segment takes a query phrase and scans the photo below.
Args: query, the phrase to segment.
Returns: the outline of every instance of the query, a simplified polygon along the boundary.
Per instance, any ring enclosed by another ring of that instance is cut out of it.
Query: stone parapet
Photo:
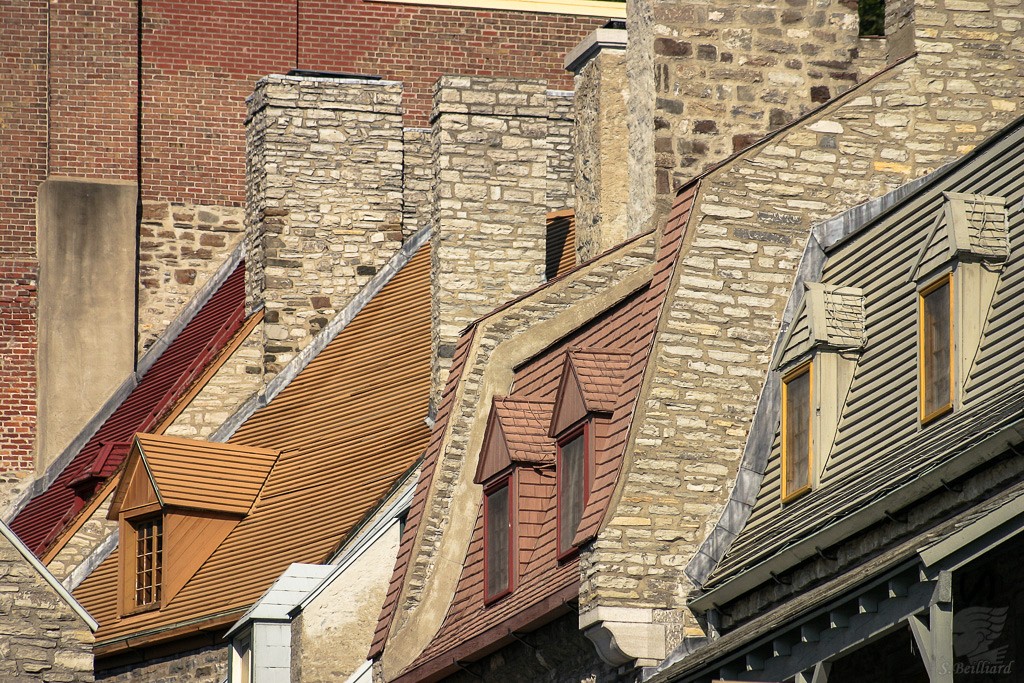
[[[247,303],[249,310],[266,306],[264,366],[267,380],[277,373],[373,276],[401,246],[403,235],[403,175],[402,84],[388,81],[274,76],[261,80],[249,100],[247,164]]]
[[[432,217],[433,339],[433,404],[443,388],[458,335],[465,326],[502,304],[543,284],[546,240],[546,215],[550,207],[561,208],[571,205],[571,99],[566,93],[550,93],[542,81],[453,76],[444,76],[437,82],[432,120],[433,155],[435,171]]]

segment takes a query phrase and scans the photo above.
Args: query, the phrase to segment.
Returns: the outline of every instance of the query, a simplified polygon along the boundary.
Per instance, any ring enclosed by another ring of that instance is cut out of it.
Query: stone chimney
[[[401,247],[403,236],[403,136],[400,83],[380,80],[313,77],[273,76],[261,80],[249,100],[247,127],[246,285],[247,307],[251,311],[265,305],[263,369],[269,380],[354,296]]]
[[[571,94],[547,90],[543,81],[444,75],[435,86],[432,131],[435,175],[432,216],[434,390],[432,403],[435,407],[448,373],[456,342],[463,327],[504,303],[541,285],[544,281],[547,216],[548,211],[572,206]]]
[[[637,233],[663,223],[675,190],[687,180],[854,85],[860,75],[856,64],[859,41],[857,3],[846,0],[771,0],[716,3],[657,0],[628,0],[630,40],[626,50],[628,81],[630,85],[629,114],[630,233]]]
[[[576,138],[577,148],[575,162],[576,202],[576,248],[578,261],[587,260],[633,236],[627,229],[627,116],[628,85],[625,62],[626,32],[624,27],[613,25],[595,30],[566,57],[565,67],[574,73]]]

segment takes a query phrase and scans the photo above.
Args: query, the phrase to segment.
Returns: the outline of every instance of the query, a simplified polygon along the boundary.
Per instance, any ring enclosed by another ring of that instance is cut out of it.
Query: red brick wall
[[[50,174],[94,178],[132,180],[136,178],[136,137],[137,15],[136,0],[61,0],[50,5]]]
[[[35,257],[35,194],[46,173],[46,20],[47,0],[24,0],[0,3],[0,25],[4,29],[0,41],[0,471],[31,469],[35,421],[35,280],[37,269]]]
[[[499,75],[546,78],[552,88],[571,89],[571,76],[561,68],[564,54],[605,20],[596,18],[461,9],[348,0],[143,0],[141,121],[137,117],[138,0],[59,0],[21,0],[1,3],[0,76],[0,471],[31,467],[35,418],[35,199],[38,186],[49,174],[105,179],[136,179],[141,157],[142,199],[240,206],[244,200],[244,102],[259,77],[296,68],[365,73],[405,82],[406,125],[427,126],[433,82],[442,74]],[[49,119],[46,112],[47,79],[50,85]],[[47,19],[49,23],[49,71],[47,55]]]

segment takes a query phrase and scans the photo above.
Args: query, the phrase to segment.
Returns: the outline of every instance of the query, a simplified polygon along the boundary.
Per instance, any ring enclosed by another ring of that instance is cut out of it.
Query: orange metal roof
[[[294,380],[269,405],[256,412],[229,441],[234,444],[282,451],[249,515],[239,523],[171,602],[156,611],[119,619],[116,609],[116,557],[108,558],[74,593],[99,622],[97,655],[116,652],[145,635],[152,642],[185,622],[204,619],[212,626],[219,614],[242,612],[253,604],[291,562],[323,563],[342,537],[386,494],[396,478],[406,471],[423,451],[430,433],[424,422],[428,405],[430,382],[430,253],[426,245]]]
[[[571,209],[551,212],[547,216],[545,277],[550,280],[567,272],[576,265],[576,245],[575,212]]]
[[[217,511],[244,515],[249,512],[278,457],[278,451],[256,447],[204,442],[174,437],[137,434],[129,458],[129,469],[137,458],[141,458],[150,474],[157,495],[162,504],[211,511]],[[111,506],[109,516],[116,518],[124,492],[119,489]]]
[[[678,198],[661,238],[652,284],[552,347],[516,371],[513,394],[504,401],[551,401],[555,398],[566,356],[572,347],[586,347],[579,360],[590,378],[602,369],[617,374],[618,390],[612,393],[603,380],[596,383],[599,402],[612,408],[610,419],[595,421],[595,478],[575,542],[595,536],[612,497],[625,449],[633,411],[671,275],[684,235],[697,186],[694,182]],[[497,646],[528,614],[532,624],[543,614],[552,614],[578,593],[579,570],[577,557],[561,563],[557,562],[555,483],[551,473],[524,469],[520,485],[519,503],[522,519],[519,542],[520,576],[512,594],[488,606],[483,603],[482,517],[480,513],[452,604],[434,640],[397,680],[404,681],[435,680],[458,668],[457,660],[472,660]],[[412,554],[417,528],[425,511],[448,417],[454,409],[454,388],[465,365],[473,329],[460,340],[442,406],[403,537],[394,573],[370,653],[374,657],[383,652]]]

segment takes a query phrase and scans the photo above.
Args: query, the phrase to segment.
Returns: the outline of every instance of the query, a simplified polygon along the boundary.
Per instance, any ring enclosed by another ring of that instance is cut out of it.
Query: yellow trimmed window
[[[953,318],[952,278],[948,275],[920,290],[919,298],[919,368],[920,418],[922,422],[928,422],[952,410],[953,404]]]
[[[813,366],[812,362],[807,362],[783,377],[782,386],[782,500],[787,501],[810,490],[812,482],[811,474],[812,460],[812,394]]]

